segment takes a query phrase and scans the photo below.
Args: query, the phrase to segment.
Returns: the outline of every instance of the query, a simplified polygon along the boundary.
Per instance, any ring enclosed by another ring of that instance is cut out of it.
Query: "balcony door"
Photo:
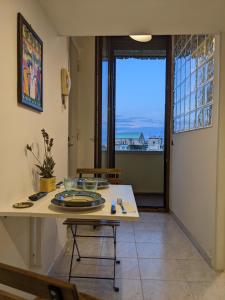
[[[124,170],[124,180],[126,184],[132,184],[135,190],[141,192],[140,185],[141,181],[146,181],[144,189],[148,187],[148,182],[154,185],[154,181],[157,181],[157,172],[161,172],[161,188],[163,191],[163,198],[160,205],[148,208],[167,211],[169,207],[169,193],[168,189],[169,177],[170,137],[171,85],[171,38],[166,36],[153,37],[152,41],[145,43],[140,43],[132,40],[128,37],[100,37],[96,38],[96,115],[95,148],[95,167],[122,167]],[[157,166],[157,158],[160,171],[156,169],[156,173],[152,172],[152,161]]]

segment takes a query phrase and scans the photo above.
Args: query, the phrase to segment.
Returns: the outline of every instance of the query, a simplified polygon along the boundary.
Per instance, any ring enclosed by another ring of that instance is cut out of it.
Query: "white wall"
[[[72,83],[69,98],[69,154],[68,169],[70,177],[76,177],[76,171],[78,163],[78,137],[79,129],[78,131],[79,121],[79,116],[78,112],[79,106],[79,84],[80,80],[79,75],[79,51],[74,43],[70,38],[70,75]]]
[[[58,181],[67,174],[67,146],[68,124],[68,111],[63,108],[61,103],[60,88],[60,68],[68,66],[68,56],[67,41],[65,37],[59,37],[49,22],[38,1],[22,0],[1,0],[0,5],[0,35],[1,39],[0,56],[0,65],[1,69],[0,78],[0,97],[1,101],[0,118],[1,137],[0,158],[0,164],[1,168],[0,177],[1,186],[0,193],[0,201],[10,201],[15,202],[32,193],[34,189],[33,179],[32,175],[33,161],[30,155],[25,156],[25,144],[33,142],[35,146],[40,145],[40,152],[42,149],[41,129],[45,128],[54,139],[55,137],[53,154],[56,162],[55,174]],[[44,86],[44,113],[39,113],[18,105],[17,102],[17,13],[20,12],[31,25],[43,41],[44,49],[44,64],[43,68]],[[29,262],[27,247],[29,243],[29,232],[27,232],[27,219],[7,218],[7,221],[0,220],[1,243],[0,252],[0,261],[6,262],[27,267]],[[44,263],[41,267],[40,270],[45,272],[62,247],[65,239],[65,230],[55,221],[57,220],[43,220],[43,249]],[[19,244],[21,239],[25,241],[23,245]],[[13,233],[12,227],[17,228]],[[51,253],[47,258],[46,253]],[[15,238],[19,234],[21,238]]]
[[[217,38],[216,49],[215,82],[213,112],[213,125],[211,128],[176,134],[172,136],[174,144],[171,148],[171,166],[170,199],[170,208],[190,233],[194,239],[212,262],[215,258],[215,237],[217,182],[217,162],[218,140],[218,111],[219,101],[218,86],[219,88],[218,75],[219,43]]]
[[[90,168],[94,167],[94,125],[95,103],[95,37],[79,37],[73,38],[73,42],[79,50],[79,69],[78,74],[79,78],[79,82],[73,81],[72,84],[73,86],[73,83],[78,90],[78,99],[77,110],[74,116],[77,120],[77,132],[78,136],[77,145],[77,149],[74,150],[77,151],[77,168],[85,167]]]

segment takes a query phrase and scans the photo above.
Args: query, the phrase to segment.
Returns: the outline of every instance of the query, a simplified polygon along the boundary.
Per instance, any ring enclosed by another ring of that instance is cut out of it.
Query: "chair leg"
[[[77,225],[75,225],[75,231],[73,237],[74,235],[74,239],[77,252],[78,256],[77,261],[80,261],[81,260],[81,256],[80,253],[76,239],[77,229]]]
[[[68,281],[70,282],[72,269],[73,262],[74,254],[75,240],[73,231],[72,226],[71,224],[70,228],[73,236],[73,244],[71,258],[70,264],[69,277]]]
[[[119,289],[116,285],[115,281],[116,271],[116,264],[120,263],[120,261],[117,261],[116,252],[116,234],[117,228],[114,226],[112,226],[113,230],[113,235],[114,251],[114,262],[113,260],[114,264],[113,277],[113,286],[115,291],[118,292],[119,290]]]

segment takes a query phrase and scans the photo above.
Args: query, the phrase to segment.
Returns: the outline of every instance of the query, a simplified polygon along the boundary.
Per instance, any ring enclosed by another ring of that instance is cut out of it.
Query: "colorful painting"
[[[43,78],[42,74],[43,68],[43,44],[41,40],[31,27],[26,21],[21,14],[18,14],[18,102],[39,111],[43,111]]]

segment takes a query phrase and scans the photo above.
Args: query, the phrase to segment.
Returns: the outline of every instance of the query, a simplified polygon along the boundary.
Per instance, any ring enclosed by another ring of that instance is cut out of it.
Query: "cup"
[[[76,188],[76,181],[77,183],[76,179],[70,178],[64,178],[64,186],[66,191],[68,191]]]
[[[87,178],[83,180],[83,189],[87,191],[91,191],[95,192],[97,189],[98,181],[94,179],[89,178],[91,179],[89,179]]]

